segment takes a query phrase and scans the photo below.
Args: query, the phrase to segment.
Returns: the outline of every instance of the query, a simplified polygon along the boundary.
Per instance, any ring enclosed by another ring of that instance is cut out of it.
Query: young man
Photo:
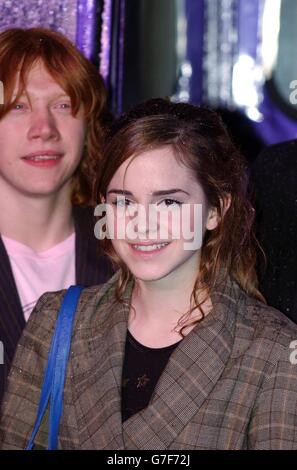
[[[5,354],[0,363],[0,401],[3,394],[6,379],[20,335],[38,298],[46,291],[60,290],[76,283],[87,285],[103,283],[110,277],[113,271],[110,263],[103,254],[98,252],[94,229],[91,189],[92,178],[101,153],[101,145],[107,121],[106,96],[103,83],[94,66],[63,36],[50,30],[38,29],[13,29],[0,34],[0,78],[4,92],[4,103],[0,105],[0,334],[1,347]]]

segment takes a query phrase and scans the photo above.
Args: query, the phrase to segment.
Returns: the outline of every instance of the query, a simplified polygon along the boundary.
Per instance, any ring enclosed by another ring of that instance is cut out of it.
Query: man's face
[[[20,98],[14,107],[0,121],[0,193],[5,196],[24,195],[38,197],[54,195],[70,186],[71,178],[80,162],[82,155],[86,126],[82,111],[80,111],[74,118],[71,113],[71,99],[60,86],[49,74],[42,63],[38,62],[31,69],[28,75],[25,94]],[[18,82],[13,93],[15,97],[18,90]]]

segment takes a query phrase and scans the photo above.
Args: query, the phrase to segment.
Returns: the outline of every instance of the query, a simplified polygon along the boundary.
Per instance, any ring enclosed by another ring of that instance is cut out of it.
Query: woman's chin
[[[166,272],[150,272],[142,270],[130,270],[134,277],[135,278],[138,280],[146,282],[151,282],[160,280],[165,278],[168,273]]]

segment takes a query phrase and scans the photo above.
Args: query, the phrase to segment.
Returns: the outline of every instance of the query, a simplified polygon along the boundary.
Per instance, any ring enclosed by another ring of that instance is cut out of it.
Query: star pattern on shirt
[[[141,375],[143,376],[137,378],[137,388],[141,388],[146,386],[146,385],[150,380],[150,378],[145,374]]]

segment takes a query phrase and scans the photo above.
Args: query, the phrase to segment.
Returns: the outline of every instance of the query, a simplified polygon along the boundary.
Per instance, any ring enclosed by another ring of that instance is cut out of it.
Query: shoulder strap
[[[27,446],[26,450],[33,450],[34,441],[50,400],[49,436],[48,437],[48,450],[52,450],[57,449],[59,427],[63,406],[63,394],[68,360],[70,349],[72,332],[75,314],[79,298],[83,287],[81,286],[71,286],[66,292],[58,316],[55,331],[53,336],[43,383],[41,393],[37,416],[30,440]]]

